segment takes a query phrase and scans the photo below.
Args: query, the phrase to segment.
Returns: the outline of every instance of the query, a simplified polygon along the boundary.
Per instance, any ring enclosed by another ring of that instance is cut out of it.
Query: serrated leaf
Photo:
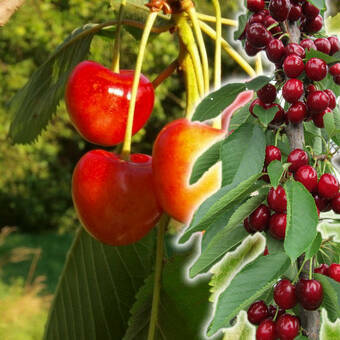
[[[340,58],[335,56],[331,56],[320,51],[312,49],[308,50],[306,50],[306,55],[305,60],[307,61],[311,59],[312,58],[318,58],[323,60],[328,64],[332,64],[336,63],[340,61]]]
[[[253,110],[255,115],[257,116],[261,123],[265,125],[266,126],[273,120],[275,116],[278,111],[278,108],[275,106],[272,107],[267,109],[259,105],[255,105]]]
[[[313,242],[307,250],[305,254],[305,258],[306,260],[310,259],[317,254],[320,248],[322,241],[322,237],[320,233],[318,232]]]
[[[326,113],[323,118],[324,120],[324,125],[327,133],[330,138],[334,136],[337,133],[335,124],[334,117],[332,112],[328,112],[330,113]]]
[[[250,90],[256,91],[260,90],[263,86],[267,85],[272,79],[272,77],[262,76],[258,76],[245,83],[247,89]]]
[[[247,105],[243,106],[240,108],[235,112],[233,114],[230,121],[229,128],[230,131],[235,130],[239,127],[244,123],[246,122],[250,114],[249,110],[250,104],[249,102]]]
[[[330,33],[340,33],[340,13],[337,13],[334,17],[330,16],[326,19],[326,23],[327,31]]]
[[[239,15],[238,20],[238,28],[234,33],[234,40],[238,40],[240,38],[244,31],[246,26],[246,24],[250,16],[249,12],[247,12],[247,13]]]
[[[242,311],[238,314],[236,323],[234,326],[223,331],[224,335],[224,336],[223,340],[251,340],[255,339],[255,335],[256,329],[248,320],[246,311]]]
[[[198,158],[195,162],[192,170],[190,180],[189,182],[191,185],[197,182],[203,175],[209,169],[220,160],[220,149],[222,142],[223,141],[219,141],[213,145],[201,155]]]
[[[213,319],[209,327],[208,335],[213,335],[220,329],[228,326],[229,323],[240,311],[245,309],[265,292],[272,287],[277,280],[288,268],[290,263],[289,259],[285,253],[276,253],[278,254],[263,256],[259,256],[257,259],[246,266],[235,276],[225,291],[219,296],[218,301]]]
[[[315,6],[320,10],[322,11],[326,10],[326,5],[325,0],[306,0]]]
[[[154,257],[155,233],[153,232],[139,242],[130,246],[118,247],[106,246],[92,238],[81,227],[68,254],[67,260],[54,299],[47,324],[44,340],[73,339],[91,340],[96,339],[121,339],[125,332],[129,317],[129,310],[134,303],[135,295],[144,282],[147,276],[151,273]]]
[[[322,308],[321,315],[321,324],[320,335],[320,339],[325,340],[331,340],[340,339],[340,319],[333,323],[328,319],[326,310]]]
[[[271,185],[276,189],[280,182],[280,180],[285,170],[281,162],[277,160],[274,160],[268,165],[267,170]]]
[[[220,156],[222,161],[222,185],[225,186],[234,183],[239,183],[260,172],[263,168],[266,144],[264,133],[257,125],[248,124],[244,124],[223,141],[220,152]]]
[[[318,220],[318,215],[317,210],[313,196],[310,193],[301,183],[294,181],[288,181],[284,186],[287,198],[287,223],[284,244],[285,253],[290,257],[292,261],[296,260],[312,243],[316,237]]]

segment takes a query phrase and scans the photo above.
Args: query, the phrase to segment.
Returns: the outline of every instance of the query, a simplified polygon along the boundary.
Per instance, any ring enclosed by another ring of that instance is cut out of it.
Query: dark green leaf
[[[340,58],[334,57],[336,56],[331,56],[319,51],[312,49],[310,50],[306,50],[306,56],[305,60],[307,61],[311,59],[312,58],[318,58],[324,60],[327,64],[331,64],[336,63],[340,61]]]
[[[268,253],[271,255],[272,255],[279,252],[283,252],[284,250],[283,245],[283,241],[275,239],[268,233],[265,234],[266,240],[267,240],[266,245],[268,249]]]
[[[242,14],[238,17],[238,28],[234,33],[234,40],[238,40],[241,36],[243,33],[246,26],[246,24],[250,16],[249,12]]]
[[[278,111],[278,109],[276,106],[266,109],[263,107],[259,105],[255,105],[254,108],[254,113],[258,118],[261,122],[263,124],[266,126],[273,120],[275,116]]]
[[[317,254],[320,248],[322,241],[322,237],[320,233],[318,232],[313,242],[307,250],[305,254],[305,259],[310,259]]]
[[[332,112],[328,112],[330,113],[326,113],[323,118],[324,120],[324,125],[327,133],[330,138],[334,136],[337,133],[334,118],[334,116]]]
[[[329,89],[333,91],[337,98],[338,97],[340,96],[340,86],[335,83],[333,79],[333,77],[329,72],[326,77],[321,81],[317,82],[317,84],[320,89],[320,90],[324,90]],[[339,58],[340,60],[340,55]]]
[[[246,104],[248,105],[243,106],[240,108],[235,112],[233,114],[230,121],[229,127],[229,131],[235,130],[239,127],[244,123],[246,122],[250,114],[249,108],[250,106],[250,104]]]
[[[252,79],[252,80],[245,83],[247,89],[250,90],[257,91],[269,83],[272,79],[272,78],[264,76],[259,76]]]
[[[281,178],[285,170],[281,162],[277,160],[273,160],[268,166],[267,169],[270,180],[271,185],[275,188],[279,185],[280,181]]]
[[[295,340],[308,340],[308,337],[301,335],[300,335],[296,337]]]

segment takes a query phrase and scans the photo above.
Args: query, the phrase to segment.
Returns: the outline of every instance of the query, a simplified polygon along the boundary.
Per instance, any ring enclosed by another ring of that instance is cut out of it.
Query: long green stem
[[[163,264],[164,246],[164,239],[166,227],[169,219],[167,215],[164,214],[161,219],[158,227],[157,240],[156,258],[155,265],[155,271],[153,292],[153,296],[151,314],[149,327],[147,340],[154,340],[157,325],[158,317],[158,313],[160,300],[161,280]]]
[[[147,19],[139,47],[139,51],[136,64],[134,76],[131,93],[131,96],[128,113],[127,123],[124,141],[121,155],[123,159],[128,160],[130,155],[131,147],[132,131],[134,116],[137,94],[143,61],[144,56],[147,43],[152,27],[155,21],[157,16],[157,12],[150,12]]]
[[[120,54],[121,36],[121,32],[122,22],[124,14],[124,9],[126,5],[126,0],[122,0],[121,3],[119,11],[118,19],[118,23],[116,28],[115,39],[113,50],[112,70],[117,73],[119,73],[120,67]]]
[[[203,21],[215,23],[216,22],[216,18],[215,16],[211,16],[201,13],[197,13],[198,19],[199,19]],[[237,25],[237,21],[232,19],[225,18],[221,18],[221,21],[222,25],[234,26],[235,28]]]

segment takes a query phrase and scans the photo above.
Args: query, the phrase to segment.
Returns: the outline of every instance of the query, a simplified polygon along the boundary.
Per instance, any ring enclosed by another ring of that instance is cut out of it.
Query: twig
[[[4,26],[9,20],[11,17],[16,11],[20,7],[24,4],[25,0],[2,0],[0,4],[0,26]]]

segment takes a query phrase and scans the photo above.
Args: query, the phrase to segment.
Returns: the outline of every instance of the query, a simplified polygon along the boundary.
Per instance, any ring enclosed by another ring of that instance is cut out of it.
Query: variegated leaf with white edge
[[[251,340],[255,339],[255,336],[256,330],[254,326],[250,324],[247,317],[247,313],[245,311],[241,311],[237,317],[237,321],[235,325],[232,327],[223,330],[224,336],[223,340]]]

